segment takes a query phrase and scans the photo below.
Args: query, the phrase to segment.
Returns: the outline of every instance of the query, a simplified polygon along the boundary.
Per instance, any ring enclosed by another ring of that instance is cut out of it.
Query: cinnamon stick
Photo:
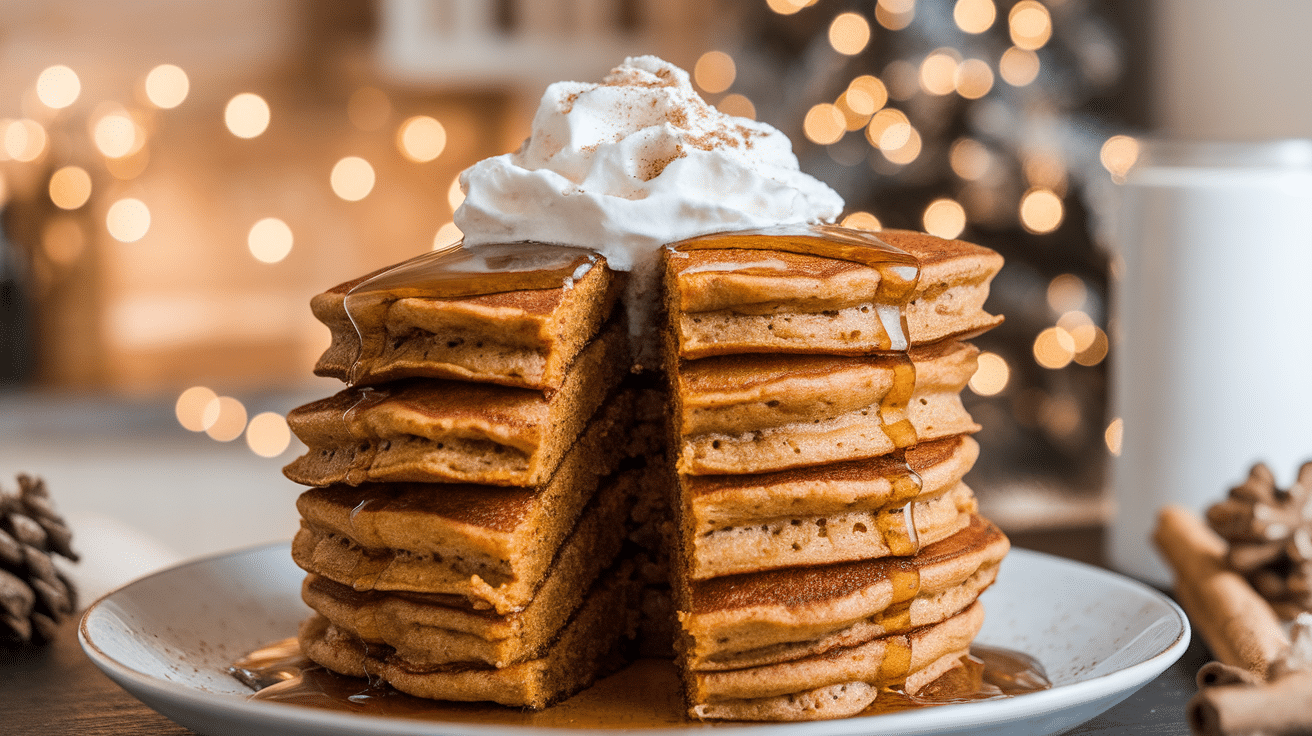
[[[1226,543],[1195,514],[1179,506],[1167,506],[1161,510],[1153,537],[1155,543],[1175,572],[1177,597],[1196,628],[1219,661],[1245,669],[1265,680],[1271,665],[1289,646],[1290,642],[1272,608],[1239,574],[1228,568],[1225,562]]]
[[[1235,736],[1253,734],[1272,736],[1312,733],[1312,671],[1300,671],[1287,674],[1261,685],[1233,684],[1205,688],[1187,705],[1187,717],[1194,732],[1206,736]]]

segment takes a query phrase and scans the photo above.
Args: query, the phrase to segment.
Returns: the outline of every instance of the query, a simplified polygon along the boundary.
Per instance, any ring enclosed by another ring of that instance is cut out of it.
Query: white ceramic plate
[[[510,727],[373,717],[245,699],[251,692],[226,674],[227,665],[243,654],[265,644],[293,635],[308,611],[298,596],[302,572],[292,564],[287,544],[277,544],[196,561],[146,577],[104,597],[88,609],[81,623],[80,640],[89,657],[117,683],[169,718],[205,736],[264,734],[275,736],[371,736],[393,734],[436,736],[486,736],[509,733],[521,736],[595,736],[597,729]],[[806,736],[972,734],[1040,735],[1063,732],[1102,713],[1160,674],[1184,652],[1189,640],[1189,625],[1182,611],[1163,594],[1127,578],[1097,568],[1026,550],[1012,551],[997,582],[983,597],[988,614],[978,642],[1027,652],[1044,664],[1054,688],[1003,700],[942,706],[892,714],[798,724],[719,725],[747,736]],[[650,736],[681,734],[706,726],[692,724],[684,728],[647,730]]]

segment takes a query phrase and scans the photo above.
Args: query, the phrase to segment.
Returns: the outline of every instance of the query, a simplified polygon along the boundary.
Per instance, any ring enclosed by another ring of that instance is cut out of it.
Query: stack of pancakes
[[[841,717],[863,711],[886,686],[914,692],[960,662],[983,621],[979,593],[992,582],[1009,543],[994,526],[977,515],[974,494],[961,480],[978,456],[974,424],[958,396],[975,371],[977,348],[962,340],[1001,321],[982,310],[990,281],[1003,264],[1000,256],[986,248],[901,230],[875,234],[821,227],[709,236],[670,246],[665,252],[665,295],[669,322],[667,364],[672,396],[672,450],[677,466],[675,591],[682,631],[678,649],[692,716],[705,719],[796,720]]]
[[[302,597],[317,612],[300,629],[301,648],[311,659],[339,673],[382,680],[410,694],[445,700],[488,700],[513,706],[544,707],[579,690],[616,663],[616,643],[633,631],[639,584],[633,560],[620,556],[635,501],[669,474],[658,464],[660,432],[642,428],[651,411],[636,391],[622,384],[630,368],[628,337],[617,296],[624,285],[599,256],[572,249],[523,245],[480,252],[431,255],[341,285],[313,299],[313,313],[332,330],[333,340],[315,372],[345,380],[347,390],[292,411],[287,420],[309,451],[284,469],[290,479],[312,487],[297,500],[303,523],[293,543],[293,558],[307,572]]]

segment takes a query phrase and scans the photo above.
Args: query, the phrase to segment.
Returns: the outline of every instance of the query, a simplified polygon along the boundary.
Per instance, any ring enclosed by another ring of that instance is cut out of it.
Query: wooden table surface
[[[27,647],[16,650],[0,650],[0,736],[176,736],[193,733],[153,711],[108,679],[84,656],[78,644],[76,621],[71,621],[61,628],[58,638],[49,647]],[[1095,734],[1152,734],[1156,736],[1189,733],[1183,717],[1183,705],[1194,694],[1193,675],[1209,656],[1196,638],[1183,658],[1149,685],[1100,717],[1069,732],[1083,736]],[[1095,564],[1102,563],[1102,531],[1097,527],[1011,534],[1014,544]]]

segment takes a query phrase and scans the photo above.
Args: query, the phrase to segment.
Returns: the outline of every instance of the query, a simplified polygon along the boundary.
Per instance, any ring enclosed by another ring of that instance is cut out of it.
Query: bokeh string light
[[[146,96],[150,103],[161,109],[173,109],[185,101],[190,91],[190,81],[185,71],[176,65],[168,64],[162,64],[152,69],[145,78],[143,85]]]
[[[377,177],[371,164],[363,158],[355,156],[349,156],[339,160],[334,166],[330,175],[330,184],[334,193],[341,198],[348,201],[358,201],[366,197],[373,189]]]
[[[711,94],[718,94],[724,92],[730,88],[735,80],[737,72],[735,63],[732,57],[721,51],[710,51],[705,53],[699,58],[694,66],[693,75],[694,82],[704,91]]]
[[[92,183],[90,175],[81,167],[70,165],[58,169],[51,177],[48,189],[51,200],[56,206],[66,210],[75,210],[83,206],[90,197],[92,190]]]
[[[397,146],[404,156],[413,162],[424,163],[438,158],[446,147],[447,135],[445,128],[439,121],[429,116],[421,116],[410,117],[399,127],[397,135]]]
[[[225,108],[224,117],[226,127],[234,135],[240,138],[249,139],[257,137],[264,133],[271,121],[271,111],[267,102],[259,95],[252,93],[241,93],[230,99]]]
[[[128,243],[137,241],[144,237],[149,230],[151,222],[150,210],[144,202],[135,198],[127,198],[116,201],[109,207],[106,218],[107,230],[113,238],[121,242]]]
[[[267,217],[256,222],[251,228],[247,236],[248,249],[257,260],[269,264],[282,262],[292,250],[294,238],[290,228],[283,220],[273,217]]]
[[[70,106],[77,100],[81,92],[81,82],[75,71],[68,66],[58,65],[49,67],[42,71],[37,80],[36,87],[36,94],[41,103],[52,109],[62,109]]]
[[[256,455],[266,458],[273,458],[283,454],[290,445],[291,433],[284,416],[274,412],[263,412],[251,418],[246,428],[246,439],[248,446]]]

